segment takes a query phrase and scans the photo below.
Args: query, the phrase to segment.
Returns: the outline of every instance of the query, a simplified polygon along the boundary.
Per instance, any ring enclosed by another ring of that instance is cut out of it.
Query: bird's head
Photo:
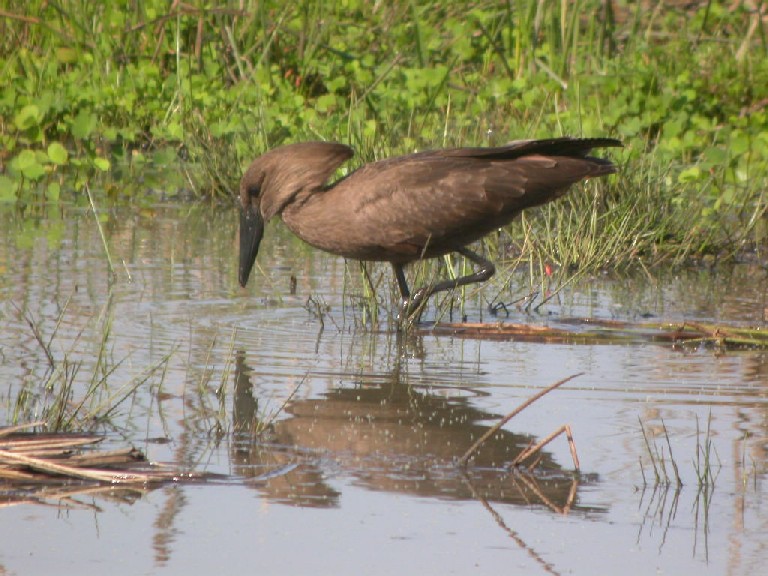
[[[271,150],[253,161],[245,173],[240,184],[240,202],[241,206],[240,225],[239,284],[244,287],[247,282],[255,261],[263,235],[265,223],[274,216],[280,214],[287,205],[307,197],[324,188],[328,179],[341,164],[353,155],[352,149],[342,144],[327,142],[308,142],[287,145]]]

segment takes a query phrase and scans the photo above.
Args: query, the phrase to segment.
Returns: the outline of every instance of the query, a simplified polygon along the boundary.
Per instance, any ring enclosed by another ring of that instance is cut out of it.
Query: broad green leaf
[[[87,111],[81,110],[74,120],[72,127],[72,135],[79,139],[85,139],[92,133],[95,128],[97,123],[97,119],[95,115]]]
[[[33,151],[28,149],[22,151],[19,155],[12,159],[9,166],[13,172],[20,173],[26,178],[32,180],[36,180],[45,174],[45,168],[44,166],[47,162],[47,155],[41,151]]]
[[[68,153],[65,147],[61,143],[57,142],[52,142],[48,147],[47,151],[48,157],[52,163],[59,165],[63,165],[67,164],[68,158]]]
[[[41,164],[35,161],[35,163],[25,168],[22,172],[25,177],[29,179],[34,181],[39,179],[46,174],[45,167]]]
[[[18,187],[18,183],[4,175],[0,175],[0,202],[11,202],[16,200],[16,195]]]
[[[18,154],[10,163],[13,170],[19,172],[23,172],[24,170],[37,163],[37,160],[34,151],[27,149],[25,149]]]
[[[678,182],[682,183],[695,181],[699,179],[702,173],[700,168],[697,166],[693,166],[686,169],[681,172],[678,177]]]
[[[337,97],[334,93],[330,93],[319,96],[316,102],[316,107],[318,111],[323,112],[327,112],[335,108],[337,101]]]
[[[160,166],[166,166],[173,163],[177,162],[177,155],[176,151],[169,147],[164,147],[158,149],[153,153],[152,158],[155,165]]]
[[[170,122],[166,127],[166,134],[168,139],[175,140],[182,140],[184,135],[182,126],[177,122]]]
[[[93,159],[93,163],[98,169],[105,172],[110,169],[110,161],[105,158],[98,157]]]
[[[42,118],[42,116],[39,107],[33,104],[28,104],[21,109],[14,117],[14,124],[18,130],[23,131],[33,127],[38,126]]]
[[[710,147],[703,152],[703,156],[706,161],[708,165],[724,165],[728,160],[728,153],[723,148],[719,147]]]
[[[56,51],[56,58],[60,63],[69,64],[74,64],[77,60],[77,52],[75,49],[66,47],[59,47]]]

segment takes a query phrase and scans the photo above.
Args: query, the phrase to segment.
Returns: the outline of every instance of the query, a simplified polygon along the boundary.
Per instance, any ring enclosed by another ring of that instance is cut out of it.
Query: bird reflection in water
[[[468,388],[411,385],[400,361],[396,361],[391,372],[360,374],[346,385],[335,385],[315,398],[294,398],[285,404],[279,417],[267,424],[263,409],[254,395],[250,368],[246,363],[246,353],[241,351],[236,358],[233,422],[235,433],[231,456],[233,469],[271,500],[297,506],[338,507],[344,483],[331,478],[352,478],[356,487],[420,497],[545,506],[562,514],[574,509],[600,510],[579,506],[577,495],[579,486],[596,481],[595,477],[566,471],[556,463],[550,453],[543,451],[532,469],[510,468],[509,463],[532,443],[532,436],[502,429],[482,445],[467,469],[457,467],[456,461],[502,415],[489,413],[477,408],[471,400],[485,393]]]

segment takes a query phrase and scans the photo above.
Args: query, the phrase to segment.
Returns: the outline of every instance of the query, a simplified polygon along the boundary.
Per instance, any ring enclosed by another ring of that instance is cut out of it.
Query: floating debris
[[[183,473],[168,466],[149,462],[141,451],[133,447],[114,450],[98,450],[94,447],[104,440],[103,436],[87,433],[49,433],[27,432],[27,429],[46,426],[44,422],[34,422],[17,426],[0,427],[0,487],[6,496],[16,488],[28,492],[32,486],[65,486],[75,484],[92,486],[99,485],[151,488],[161,484],[186,481],[198,482],[211,478],[209,474]]]
[[[768,329],[759,327],[746,328],[694,322],[672,323],[634,323],[606,320],[570,318],[557,320],[558,327],[500,322],[490,323],[440,323],[419,326],[419,334],[434,334],[476,339],[593,344],[603,344],[637,342],[661,342],[683,347],[704,346],[730,350],[745,349],[768,349]]]

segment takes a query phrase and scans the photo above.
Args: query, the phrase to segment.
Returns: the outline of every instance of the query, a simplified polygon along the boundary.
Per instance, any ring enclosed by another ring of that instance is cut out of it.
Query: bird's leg
[[[404,274],[403,265],[398,263],[392,263],[393,268],[398,285],[399,289],[401,293],[402,300],[406,301],[406,300],[410,299],[410,291]]]
[[[491,278],[495,272],[495,267],[493,263],[466,248],[462,247],[456,251],[466,257],[479,267],[474,273],[454,279],[444,280],[435,284],[421,287],[411,298],[405,279],[401,265],[393,265],[403,299],[399,316],[401,322],[417,312],[428,298],[434,294],[443,291],[450,290],[473,283],[484,282]]]
[[[404,322],[407,321],[412,311],[410,305],[410,291],[405,276],[402,263],[392,263],[392,265],[401,295],[400,307],[397,318],[400,329],[404,326]]]
[[[451,290],[469,284],[487,281],[495,274],[495,267],[493,263],[466,248],[462,247],[456,251],[464,256],[480,267],[477,271],[471,274],[454,279],[444,280],[433,285],[428,285],[421,288],[417,291],[411,299],[411,305],[412,309],[434,294],[442,291]]]

